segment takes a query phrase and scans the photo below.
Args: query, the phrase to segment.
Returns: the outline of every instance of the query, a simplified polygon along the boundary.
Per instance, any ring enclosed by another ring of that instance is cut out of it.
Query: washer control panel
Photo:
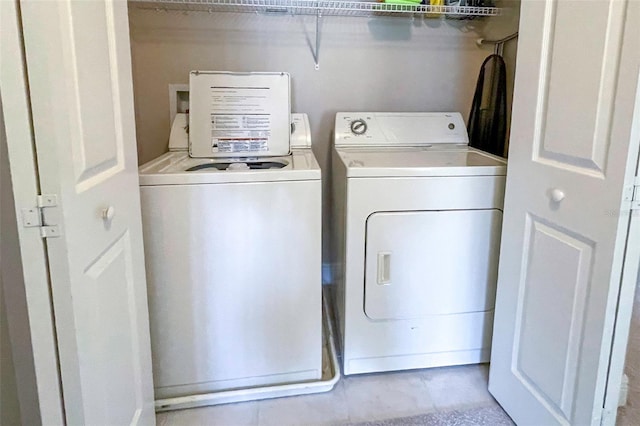
[[[445,113],[392,113],[355,112],[351,113],[337,113],[335,123],[335,144],[346,146],[418,146],[438,144],[468,144],[468,136],[466,127],[461,114],[457,112]]]

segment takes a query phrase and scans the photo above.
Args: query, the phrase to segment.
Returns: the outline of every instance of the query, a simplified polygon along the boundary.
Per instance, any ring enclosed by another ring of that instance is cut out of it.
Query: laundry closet
[[[640,137],[638,77],[640,33],[633,23],[640,19],[640,6],[632,0],[497,1],[489,16],[439,15],[436,9],[381,13],[373,7],[364,13],[344,6],[353,2],[311,2],[305,11],[292,6],[298,0],[282,0],[252,9],[243,2],[173,1],[118,1],[103,8],[81,3],[23,4],[19,12],[5,7],[22,21],[5,53],[20,54],[20,37],[24,38],[25,67],[3,72],[3,103],[13,101],[33,114],[34,153],[24,153],[12,137],[14,124],[7,125],[10,159],[38,158],[30,167],[40,180],[37,225],[23,218],[19,244],[30,238],[45,238],[47,249],[37,261],[48,264],[52,291],[37,293],[43,305],[52,306],[51,319],[36,331],[56,344],[40,350],[51,365],[59,364],[58,376],[41,379],[61,383],[66,420],[84,424],[104,418],[145,423],[153,416],[146,289],[139,287],[145,280],[137,167],[167,153],[173,117],[188,110],[190,71],[285,72],[290,75],[291,113],[307,113],[312,150],[322,172],[322,285],[330,294],[340,273],[332,160],[336,114],[352,111],[389,112],[460,112],[465,122],[469,114],[481,65],[487,56],[499,50],[506,62],[508,158],[489,390],[515,421],[559,424],[614,424],[638,264],[638,219],[633,213],[640,197],[636,174]],[[110,365],[106,341],[116,351],[121,375],[94,366]],[[22,181],[13,169],[14,193]],[[98,397],[86,390],[104,384]],[[111,413],[102,402],[121,408]],[[19,77],[28,76],[29,92]],[[174,252],[189,262],[189,253]],[[509,38],[498,46],[490,41]],[[123,283],[112,290],[107,283]],[[38,228],[38,237],[27,233]]]
[[[220,391],[237,388],[243,383],[295,383],[295,375],[274,367],[253,380],[245,377],[251,369],[238,370],[239,381],[230,380],[235,365],[212,348],[216,346],[245,358],[244,352],[270,354],[275,347],[286,345],[292,354],[300,344],[312,355],[321,348],[309,337],[297,344],[290,337],[270,330],[262,300],[272,293],[274,301],[268,303],[283,321],[298,324],[289,330],[313,336],[317,331],[313,321],[315,301],[294,294],[314,292],[306,283],[319,272],[320,266],[292,253],[303,253],[315,233],[307,229],[308,238],[298,240],[286,263],[272,253],[289,239],[270,243],[254,276],[264,275],[258,290],[246,283],[246,295],[237,300],[221,287],[227,280],[241,289],[243,278],[232,273],[245,257],[242,226],[229,219],[224,206],[206,201],[212,198],[225,205],[225,198],[203,193],[197,199],[186,196],[177,179],[172,186],[161,186],[171,174],[162,176],[164,164],[182,161],[165,159],[166,143],[180,130],[171,120],[188,109],[190,152],[197,138],[197,109],[208,86],[194,93],[195,70],[227,70],[252,74],[282,69],[291,75],[291,111],[309,117],[313,152],[321,165],[324,191],[322,280],[325,285],[325,317],[344,312],[340,298],[345,292],[338,276],[348,269],[359,269],[358,261],[339,259],[344,231],[341,216],[349,208],[334,195],[341,183],[335,180],[334,138],[343,133],[339,111],[447,112],[463,110],[463,116],[409,116],[395,127],[411,127],[416,120],[413,138],[417,143],[447,142],[445,150],[468,141],[465,124],[474,94],[478,72],[487,54],[507,50],[511,70],[509,93],[513,82],[519,2],[507,2],[501,7],[468,7],[469,15],[427,15],[393,4],[361,3],[327,6],[323,10],[290,8],[209,5],[130,2],[129,9],[140,172],[152,346],[157,406],[164,410],[193,406],[185,389],[195,389],[202,404],[221,400]],[[493,210],[477,211],[484,203],[432,202],[429,207],[472,206],[468,213],[443,214],[451,225],[440,235],[460,241],[446,257],[449,263],[432,259],[446,269],[469,263],[468,272],[452,276],[434,271],[435,276],[423,276],[426,294],[402,288],[394,299],[403,313],[413,298],[415,317],[424,318],[419,328],[400,319],[400,329],[369,335],[362,328],[354,332],[377,347],[394,346],[393,353],[418,352],[425,341],[430,362],[390,363],[394,370],[485,362],[489,359],[506,161],[479,156],[480,161],[498,167],[494,172],[491,167],[469,168],[462,174],[496,173],[495,183],[486,188],[470,183],[475,179],[442,180],[454,199],[453,185],[462,184],[465,199],[472,190],[483,192]],[[274,213],[258,200],[244,205],[266,219],[259,221],[266,230],[253,229],[253,246],[262,247],[260,234],[277,231],[280,222],[272,217],[288,217],[286,208]],[[324,375],[313,383],[323,389],[331,388],[339,377],[341,368],[326,354],[335,352],[325,339]],[[333,334],[342,355],[343,374],[384,370],[348,369],[352,351],[344,344],[345,319],[338,319]],[[282,234],[299,235],[295,223],[306,220],[313,197],[295,206],[297,214],[286,221]],[[197,317],[207,324],[223,322],[239,342],[252,341],[235,347],[218,328],[204,327],[201,334],[189,324]],[[248,311],[271,344],[265,346],[245,324]],[[179,252],[193,252],[191,263],[172,263],[173,253],[165,246],[180,247]],[[425,204],[431,190],[410,196],[417,199],[411,210]],[[435,241],[414,254],[423,257],[442,242]],[[375,135],[374,122],[369,123],[361,142]],[[495,43],[485,38],[493,33],[497,41],[507,35],[511,43]],[[240,196],[242,184],[228,190],[233,200]],[[439,139],[432,127],[441,128],[453,134]],[[357,13],[347,8],[363,5],[375,10]],[[411,349],[380,337],[393,334],[392,341],[405,340]],[[377,305],[389,304],[389,295],[379,294]],[[171,346],[180,340],[182,349],[177,359]],[[468,154],[462,150],[463,164],[475,164]],[[157,198],[160,191],[173,191],[172,197]],[[452,282],[448,290],[429,283]],[[175,294],[181,276],[190,277]],[[195,360],[187,367],[179,368],[183,359]],[[279,269],[289,271],[273,282]],[[477,231],[478,237],[468,235],[469,226]],[[393,255],[394,273],[401,269]],[[419,305],[429,299],[434,309]],[[406,276],[423,275],[407,269]],[[292,308],[298,316],[283,315]],[[155,184],[146,182],[157,172]],[[233,216],[241,215],[242,208],[235,208]],[[171,200],[184,207],[175,210]],[[206,270],[194,265],[208,263]],[[194,162],[188,170],[201,168]],[[401,134],[401,128],[386,131]],[[203,229],[194,231],[194,221]],[[168,149],[176,151],[172,139]],[[203,313],[208,305],[212,316]],[[193,178],[207,176],[192,172]],[[401,284],[384,287],[390,291]],[[218,274],[207,281],[206,274]]]

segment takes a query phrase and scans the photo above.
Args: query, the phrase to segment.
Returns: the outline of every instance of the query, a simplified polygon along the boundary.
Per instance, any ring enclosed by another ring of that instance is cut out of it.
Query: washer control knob
[[[367,124],[365,120],[363,119],[357,119],[353,121],[352,121],[350,125],[350,129],[354,135],[360,135],[364,134],[367,130]]]

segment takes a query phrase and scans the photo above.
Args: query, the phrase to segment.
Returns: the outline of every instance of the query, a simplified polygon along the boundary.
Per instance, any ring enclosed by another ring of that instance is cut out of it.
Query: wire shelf
[[[365,16],[414,14],[428,14],[433,17],[440,15],[444,16],[469,17],[486,17],[497,16],[501,14],[501,9],[494,7],[462,6],[458,4],[440,5],[405,4],[382,3],[370,1],[314,0],[128,0],[139,8],[163,11],[180,11],[187,12],[191,11],[206,12],[244,12],[270,14],[294,14]]]

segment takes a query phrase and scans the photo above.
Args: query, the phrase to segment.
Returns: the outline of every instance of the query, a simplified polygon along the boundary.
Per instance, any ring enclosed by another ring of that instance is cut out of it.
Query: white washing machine
[[[335,124],[335,149],[333,157],[334,213],[334,238],[338,261],[335,270],[337,313],[345,375],[352,374],[487,362],[489,358],[496,284],[506,168],[505,160],[469,147],[465,125],[460,113],[354,113],[337,113]]]
[[[293,125],[287,113],[285,155],[249,157],[234,147],[229,158],[191,158],[189,154],[185,129],[187,124],[186,115],[177,115],[172,131],[170,152],[140,167],[139,171],[149,304],[155,394],[158,399],[235,389],[320,379],[322,366],[321,245],[321,170],[311,150],[308,121],[305,115],[293,114]],[[290,153],[288,148],[290,127],[292,131]],[[191,116],[190,132],[195,127]]]

